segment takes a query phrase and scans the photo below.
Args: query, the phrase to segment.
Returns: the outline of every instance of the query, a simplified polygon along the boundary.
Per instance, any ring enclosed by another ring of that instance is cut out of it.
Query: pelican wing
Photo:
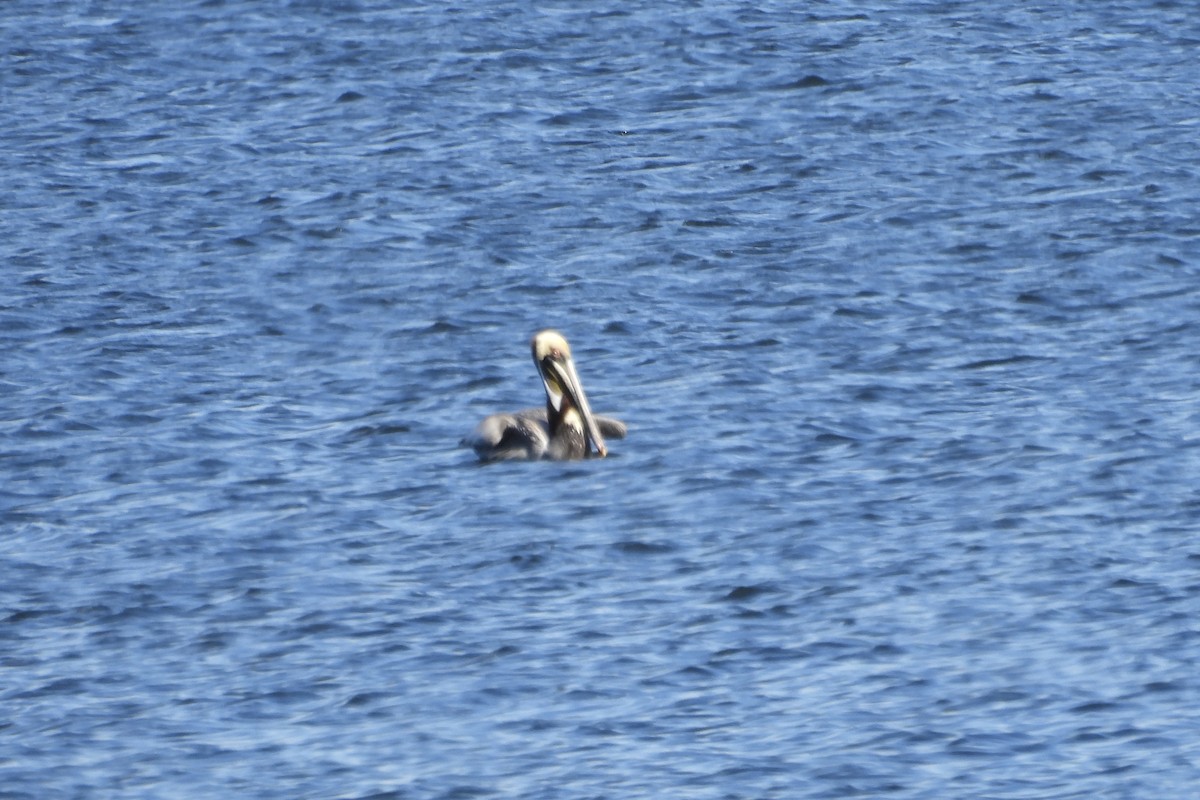
[[[482,460],[516,459],[535,459],[540,457],[547,447],[550,439],[546,410],[534,408],[510,413],[492,414],[481,421],[474,431],[463,440],[463,444],[471,446]]]
[[[623,422],[614,418],[601,415],[595,415],[595,420],[603,436],[607,438],[622,439],[627,435],[627,425]]]

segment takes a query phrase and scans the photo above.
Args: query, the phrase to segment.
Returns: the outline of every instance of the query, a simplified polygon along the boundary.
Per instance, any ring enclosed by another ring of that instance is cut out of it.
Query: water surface
[[[1039,10],[994,4],[573,3],[199,2],[158,6],[25,0],[7,8],[3,28],[0,361],[0,797],[56,797],[1181,798],[1200,780],[1199,474],[1200,154],[1196,17],[1187,5],[1101,3]],[[480,465],[456,443],[484,414],[541,402],[526,342],[542,326],[568,335],[593,407],[631,424],[605,461]]]

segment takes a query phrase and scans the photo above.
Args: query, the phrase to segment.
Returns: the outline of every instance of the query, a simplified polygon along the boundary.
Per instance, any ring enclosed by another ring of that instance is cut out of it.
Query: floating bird
[[[543,329],[531,339],[532,354],[546,391],[546,406],[509,413],[499,413],[487,416],[463,442],[473,448],[481,460],[522,459],[574,460],[590,457],[592,447],[601,458],[608,454],[604,438],[623,438],[627,430],[625,423],[612,418],[593,414],[579,380],[567,341],[559,332]]]

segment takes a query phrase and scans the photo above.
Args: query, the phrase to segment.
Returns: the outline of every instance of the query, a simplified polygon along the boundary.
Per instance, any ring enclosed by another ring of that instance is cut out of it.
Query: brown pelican
[[[568,343],[562,335],[552,330],[542,330],[534,335],[531,341],[532,354],[546,391],[546,406],[509,413],[498,413],[486,417],[462,443],[471,445],[481,460],[518,459],[574,460],[589,457],[593,447],[600,458],[608,454],[604,437],[623,438],[627,429],[625,424],[615,419],[593,414],[576,372]]]

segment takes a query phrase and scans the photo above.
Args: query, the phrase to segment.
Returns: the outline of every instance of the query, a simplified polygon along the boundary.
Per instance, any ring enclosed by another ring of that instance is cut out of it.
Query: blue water
[[[121,3],[14,0],[0,13],[0,270],[0,798],[1186,798],[1200,785],[1200,62],[1200,20],[1189,3],[1006,3],[284,2]],[[484,414],[542,402],[527,337],[549,325],[568,335],[594,408],[631,425],[605,461],[482,465],[456,443]]]

